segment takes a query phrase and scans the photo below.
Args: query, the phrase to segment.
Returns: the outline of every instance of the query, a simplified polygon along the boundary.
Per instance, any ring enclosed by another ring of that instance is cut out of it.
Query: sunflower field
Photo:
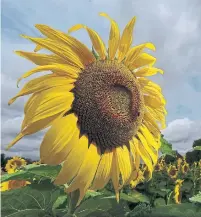
[[[55,185],[53,182],[61,169],[61,166],[51,166],[35,162],[29,164],[23,159],[19,157],[14,157],[7,161],[6,167],[1,170],[6,171],[1,177],[2,217],[40,217],[63,217],[67,216],[88,217],[135,217],[145,216],[171,217],[188,216],[198,217],[201,213],[201,160],[192,162],[192,159],[185,157],[193,152],[189,152],[184,156],[177,156],[175,151],[172,150],[170,144],[162,138],[162,148],[163,154],[158,160],[151,178],[149,171],[145,165],[141,164],[137,178],[128,185],[123,188],[120,193],[120,201],[118,204],[114,195],[114,190],[110,182],[106,185],[104,189],[98,191],[88,190],[80,205],[77,207],[72,203],[73,197],[67,196],[65,191],[66,185],[60,186]],[[71,215],[67,212],[73,209],[73,214]]]
[[[31,95],[24,106],[24,118],[22,122],[20,131],[7,146],[7,151],[25,137],[47,129],[40,146],[40,161],[29,164],[25,159],[16,156],[9,160],[3,169],[6,173],[1,176],[2,206],[2,217],[102,217],[179,216],[201,216],[201,179],[200,154],[196,160],[189,161],[189,155],[180,156],[160,134],[166,127],[166,100],[162,92],[162,88],[149,77],[165,73],[162,69],[154,67],[157,58],[143,50],[147,49],[151,52],[156,50],[155,44],[148,42],[133,46],[133,31],[137,17],[132,17],[121,33],[118,23],[107,14],[102,12],[98,14],[110,24],[109,36],[107,45],[96,31],[83,24],[76,24],[64,32],[43,24],[35,24],[36,29],[44,36],[36,38],[22,34],[23,38],[35,44],[35,49],[30,52],[18,50],[14,53],[34,63],[36,67],[23,74],[18,80],[17,85],[19,85],[20,81],[34,75],[40,76],[29,80],[16,95],[8,101],[8,105],[12,104],[20,97]],[[91,41],[91,49],[70,34],[82,29],[86,31]],[[195,145],[194,150],[200,152],[200,146]],[[43,75],[43,71],[51,73]]]

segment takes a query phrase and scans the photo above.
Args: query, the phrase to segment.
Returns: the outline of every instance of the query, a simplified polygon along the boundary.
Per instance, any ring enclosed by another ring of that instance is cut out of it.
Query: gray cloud
[[[201,138],[201,121],[192,121],[187,118],[183,118],[185,119],[177,119],[169,123],[166,129],[162,132],[164,135],[165,139],[166,139],[171,143],[173,144],[173,149],[175,149],[179,150],[180,153],[183,153],[192,149],[193,142],[198,139]]]
[[[19,35],[20,33],[36,36],[40,34],[33,28],[35,23],[44,23],[65,31],[71,26],[77,23],[83,23],[93,28],[101,34],[106,43],[108,39],[109,27],[109,22],[104,18],[98,16],[98,12],[106,12],[118,22],[121,30],[133,16],[137,16],[137,21],[134,32],[134,45],[150,41],[156,45],[157,51],[153,54],[158,60],[156,66],[162,68],[165,72],[164,76],[157,76],[152,78],[163,87],[163,91],[167,101],[168,119],[169,125],[164,134],[170,139],[177,148],[183,151],[188,149],[192,140],[199,134],[200,124],[201,117],[200,113],[201,101],[201,92],[199,88],[201,80],[200,68],[201,44],[200,36],[201,32],[201,4],[200,0],[180,0],[176,1],[172,0],[110,0],[97,0],[85,1],[77,0],[73,1],[57,0],[53,0],[35,1],[29,2],[25,0],[14,1],[10,0],[3,0],[2,9],[3,14],[2,19],[2,80],[2,97],[1,101],[2,109],[2,150],[14,137],[19,132],[23,111],[23,106],[27,99],[27,96],[17,100],[11,107],[7,105],[8,100],[19,91],[16,86],[17,79],[25,72],[33,67],[31,63],[15,55],[12,50],[23,50],[32,51],[34,46],[24,39],[20,39]],[[40,133],[32,136],[26,137],[10,150],[7,154],[12,155],[19,154],[31,157],[38,156],[38,149],[42,136]],[[80,31],[72,34],[91,47],[90,41],[85,31]],[[180,122],[179,131],[176,126],[178,122],[177,118],[186,121]],[[189,132],[187,126],[191,126],[192,128]]]

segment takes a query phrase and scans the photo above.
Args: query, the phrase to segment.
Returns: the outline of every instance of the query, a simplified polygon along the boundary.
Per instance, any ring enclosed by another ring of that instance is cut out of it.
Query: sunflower
[[[7,161],[7,163],[5,167],[6,170],[9,174],[14,172],[21,167],[25,166],[27,163],[24,159],[17,156],[14,156],[14,157]]]
[[[0,191],[6,191],[8,190],[20,188],[25,186],[29,184],[30,184],[30,182],[23,180],[11,180],[1,183]]]
[[[163,164],[159,162],[155,165],[154,170],[155,171],[161,171],[163,168]]]
[[[178,170],[177,170],[176,166],[172,165],[170,165],[167,169],[168,174],[170,178],[175,179],[176,178],[178,174]]]
[[[37,165],[40,165],[41,163],[41,161],[36,161],[31,164]]]
[[[177,167],[179,171],[181,168],[182,162],[183,162],[182,158],[178,158],[177,161]]]
[[[19,135],[9,144],[8,149],[23,137],[37,132],[45,128],[50,127],[44,138],[40,147],[40,154],[41,162],[50,165],[57,165],[62,163],[62,168],[55,181],[56,184],[70,184],[66,191],[70,193],[78,189],[80,193],[79,203],[89,188],[95,190],[103,188],[111,178],[115,191],[117,200],[119,200],[119,191],[122,185],[129,184],[138,168],[141,158],[147,166],[151,173],[157,161],[160,144],[160,130],[165,128],[165,101],[160,86],[151,81],[147,77],[164,71],[153,66],[156,61],[155,57],[143,52],[145,48],[155,50],[153,43],[146,43],[131,47],[133,31],[136,18],[132,18],[125,28],[121,36],[117,23],[105,13],[99,13],[110,21],[111,26],[108,44],[108,50],[97,32],[82,24],[78,24],[69,29],[68,34],[45,25],[37,24],[36,27],[46,38],[35,38],[23,35],[24,38],[28,39],[37,45],[35,51],[45,49],[52,52],[47,54],[32,52],[16,51],[17,54],[33,62],[39,66],[24,74],[18,81],[40,71],[51,71],[51,73],[29,81],[15,97],[10,100],[9,104],[13,103],[17,98],[28,94],[32,94],[25,106],[24,111],[25,115]],[[91,40],[93,49],[93,53],[83,44],[69,34],[80,29],[85,29]]]
[[[182,184],[184,180],[178,179],[178,181],[177,179],[175,183],[174,194],[174,198],[176,203],[179,204],[181,203],[182,196],[181,189]]]
[[[181,168],[182,173],[185,174],[188,172],[189,169],[189,165],[185,160]]]

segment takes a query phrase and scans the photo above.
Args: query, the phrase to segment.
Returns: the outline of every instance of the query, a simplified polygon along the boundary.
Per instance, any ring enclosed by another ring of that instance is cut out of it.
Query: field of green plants
[[[142,165],[136,181],[132,181],[129,186],[124,187],[121,191],[120,196],[120,202],[117,204],[111,183],[109,183],[102,191],[88,191],[79,207],[75,207],[71,196],[71,202],[65,191],[65,186],[57,186],[52,183],[59,172],[61,168],[60,166],[50,166],[34,162],[26,161],[20,158],[18,163],[12,159],[2,159],[1,191],[2,217],[65,217],[69,216],[86,217],[138,217],[142,216],[175,217],[179,216],[186,217],[201,217],[201,159],[200,140],[195,141],[191,151],[187,152],[185,156],[179,155],[176,151],[172,150],[172,146],[162,136],[161,140],[162,142],[161,151],[162,155],[159,159],[151,179],[149,172],[146,167]],[[69,210],[75,210],[74,215],[69,215]],[[76,191],[74,195],[76,198]]]

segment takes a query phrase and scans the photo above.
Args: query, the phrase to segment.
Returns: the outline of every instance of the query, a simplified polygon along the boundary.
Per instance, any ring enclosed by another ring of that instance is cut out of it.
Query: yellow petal
[[[122,179],[122,184],[123,186],[125,182],[127,182],[130,177],[132,171],[131,160],[130,152],[129,152],[127,147],[124,145],[125,146],[116,148],[117,159]]]
[[[134,137],[133,141],[135,145],[137,151],[140,155],[142,159],[147,166],[150,172],[154,171],[153,170],[153,167],[152,160],[150,156],[147,151],[146,151],[141,143],[142,142],[140,142],[135,138]]]
[[[134,143],[131,139],[131,141],[129,141],[130,145],[131,153],[133,157],[134,165],[136,170],[138,170],[140,166],[140,157],[139,153],[138,153]]]
[[[151,76],[157,74],[158,72],[162,74],[164,73],[163,70],[157,68],[151,67],[144,67],[146,68],[142,68],[135,72],[135,75],[138,77]]]
[[[74,114],[70,114],[55,121],[51,128],[48,131],[45,135],[40,148],[40,154],[41,162],[44,163],[52,165],[57,165],[64,161],[69,153],[74,148],[74,144],[79,142],[79,130],[77,127],[77,118]]]
[[[10,149],[13,145],[17,143],[20,139],[24,137],[24,134],[20,133],[16,136],[16,137],[6,148],[6,150]]]
[[[35,50],[34,48],[34,52],[38,52],[39,50],[43,49],[43,47],[39,45],[36,45]]]
[[[100,160],[100,156],[101,156],[98,148],[93,144],[91,144],[89,148],[85,158],[79,170],[77,175],[73,180],[69,187],[68,187],[66,191],[69,193],[77,189],[79,189],[80,192],[79,199],[77,204],[78,206],[92,182],[94,177]]]
[[[166,124],[165,113],[162,111],[157,110],[157,108],[154,109],[148,106],[147,107],[148,110],[154,118],[156,120],[160,122],[161,124],[162,129],[166,128]]]
[[[53,65],[49,65],[39,66],[27,72],[18,79],[17,85],[18,85],[20,81],[24,78],[26,78],[35,73],[43,71],[53,70],[57,70],[58,74],[68,76],[70,78],[74,79],[78,77],[78,73],[80,72],[80,69],[70,65],[55,64]]]
[[[31,52],[19,51],[15,51],[16,54],[27,59],[31,61],[37,65],[47,65],[62,64],[66,64],[66,63],[63,59],[56,55],[50,54],[52,55],[44,54],[37,53]]]
[[[111,174],[112,160],[113,152],[108,150],[106,150],[104,154],[102,156],[94,179],[92,187],[89,188],[95,190],[99,189],[102,189],[108,182],[110,178]]]
[[[120,37],[120,33],[119,28],[116,22],[112,19],[105,13],[100,13],[100,17],[101,16],[105,17],[110,20],[111,24],[110,34],[109,39],[108,45],[109,51],[109,59],[113,60],[115,57],[115,55],[117,51],[119,45]]]
[[[155,50],[155,48],[153,44],[151,43],[144,43],[146,44],[141,44],[137,46],[131,48],[128,52],[126,56],[125,62],[124,64],[130,68],[133,68],[133,65],[136,63],[137,59],[139,63],[139,56],[143,54],[140,53],[144,50],[143,49],[147,48],[153,50]]]
[[[140,130],[144,137],[144,138],[148,139],[146,140],[150,142],[149,143],[154,149],[158,150],[160,148],[160,144],[154,137],[150,132],[146,126],[142,125],[140,128]]]
[[[46,25],[36,24],[38,25],[35,25],[37,29],[39,29],[41,32],[43,34],[49,38],[53,40],[57,41],[60,43],[62,43],[67,46],[78,56],[84,66],[91,63],[95,61],[95,59],[93,55],[86,46],[79,41],[72,37],[58,30],[56,30]]]
[[[6,150],[8,150],[9,149],[21,139],[25,136],[28,135],[35,133],[48,127],[52,124],[55,120],[64,115],[64,113],[58,113],[58,114],[48,117],[44,118],[31,123],[25,127],[24,128],[22,123],[22,129],[21,131],[11,143],[7,146]]]
[[[75,177],[79,170],[86,156],[88,149],[88,140],[86,136],[82,136],[77,143],[74,143],[74,147],[71,151],[67,156],[62,166],[62,168],[56,179],[54,183],[59,185],[68,183],[71,180]]]
[[[132,38],[133,33],[133,29],[136,21],[136,17],[133,17],[130,21],[126,26],[121,37],[120,43],[119,46],[118,57],[118,61],[121,62],[124,58],[128,51],[132,43],[133,37]]]
[[[141,67],[148,66],[148,65],[151,66],[156,62],[156,58],[146,53],[143,53],[139,55],[136,59],[136,60],[131,63],[128,67],[131,71],[132,70],[137,69]]]
[[[142,87],[147,86],[157,89],[157,91],[161,92],[161,87],[157,84],[148,79],[143,77],[138,77],[140,78],[137,78],[139,82],[141,87],[144,88]]]
[[[152,160],[154,164],[155,165],[157,161],[158,153],[157,151],[153,150],[151,146],[148,144],[147,139],[149,138],[145,138],[139,131],[137,134],[137,135],[139,138],[141,142],[141,143],[146,151],[148,152],[151,157]]]
[[[41,120],[51,116],[53,116],[62,112],[66,112],[71,108],[74,98],[73,94],[68,91],[73,88],[68,88],[68,86],[62,87],[64,86],[57,86],[59,87],[54,87],[50,89],[45,90],[39,93],[35,93],[29,100],[30,104],[26,104],[26,112],[24,120],[22,126],[22,130],[31,124],[39,120]]]
[[[113,155],[112,166],[111,177],[115,192],[116,196],[117,203],[118,201],[119,203],[119,180],[120,172],[117,156],[117,152],[116,148],[114,149],[113,150]]]
[[[158,127],[159,126],[155,127],[149,120],[145,120],[144,118],[143,122],[145,126],[146,126],[156,139],[160,137],[160,131]]]
[[[25,36],[23,35],[24,38],[28,39],[37,44],[40,45],[56,54],[63,59],[66,63],[66,64],[70,64],[75,66],[79,68],[84,68],[84,66],[81,60],[77,54],[70,48],[67,46],[62,46],[64,45],[56,41],[54,41],[50,39],[36,38]]]
[[[150,95],[144,95],[144,99],[145,105],[155,109],[156,108],[160,107],[165,105],[163,100],[162,100],[158,97],[157,97]]]
[[[0,191],[5,191],[9,190],[9,181],[1,183]]]
[[[60,86],[64,86],[65,89],[65,86],[70,86],[69,84],[73,83],[75,81],[74,79],[65,77],[57,76],[53,74],[48,74],[35,79],[33,79],[25,84],[21,91],[14,97],[9,101],[9,105],[13,103],[18,97],[30,94],[35,93],[52,88],[53,87]]]
[[[166,101],[162,93],[160,93],[162,92],[157,90],[159,89],[157,89],[152,86],[147,85],[143,87],[142,90],[145,95],[150,95],[154,97],[159,98],[159,99],[162,103],[164,106],[166,103]]]
[[[96,31],[94,31],[94,30],[87,27],[87,26],[80,24],[78,24],[72,27],[68,30],[68,33],[70,33],[74,31],[76,31],[82,28],[86,29],[92,42],[94,48],[97,52],[100,57],[100,59],[103,59],[103,61],[106,57],[106,49],[103,41]]]

